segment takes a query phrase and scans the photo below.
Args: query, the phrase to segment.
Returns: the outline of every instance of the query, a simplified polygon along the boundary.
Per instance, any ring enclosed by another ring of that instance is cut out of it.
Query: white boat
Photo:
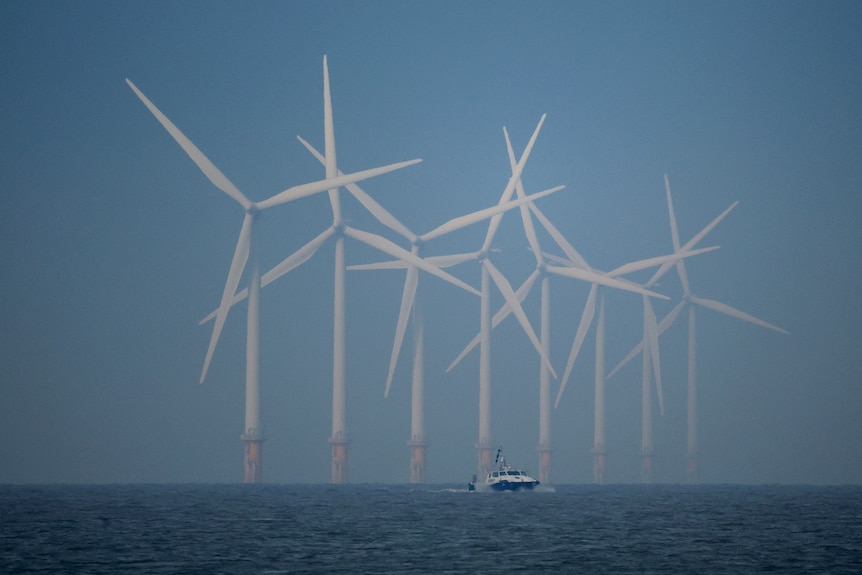
[[[484,483],[477,483],[477,477],[474,475],[468,487],[470,491],[481,490],[504,491],[531,490],[541,482],[531,477],[525,471],[514,468],[506,463],[505,457],[502,452],[502,447],[499,447],[495,461],[498,469],[489,472],[486,477]]]

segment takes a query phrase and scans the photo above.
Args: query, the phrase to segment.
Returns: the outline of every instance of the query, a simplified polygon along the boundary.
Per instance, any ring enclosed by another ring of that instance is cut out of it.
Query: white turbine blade
[[[265,286],[299,266],[308,261],[329,238],[335,234],[335,229],[330,227],[270,270],[261,276],[261,286]]]
[[[739,202],[737,201],[732,203],[729,207],[711,222],[680,249],[683,250],[689,249],[697,244],[704,237],[722,220],[734,209]],[[675,263],[684,293],[687,297],[691,295],[690,285],[688,279],[685,267],[684,262],[681,260]],[[668,186],[668,199],[670,202],[670,190]]]
[[[680,251],[684,251],[692,248],[698,243],[719,223],[739,204],[739,201],[734,201],[729,207],[712,221],[690,240],[680,248]]]
[[[487,259],[482,262],[486,267],[491,277],[504,297],[509,306],[536,350],[540,355],[553,377],[556,379],[557,375],[544,351],[543,346],[536,335],[509,282],[490,260]]]
[[[422,258],[398,246],[391,241],[378,235],[358,230],[348,226],[344,228],[344,233],[353,238],[392,256],[403,260],[420,268],[425,271],[476,295],[481,295],[479,291],[444,271],[426,261]]]
[[[666,192],[673,245],[675,253],[680,251],[680,243],[675,213],[673,208],[671,192],[667,175],[665,173],[664,180],[665,178]],[[684,264],[681,260],[675,263],[683,290],[684,295],[691,295],[690,286]]]
[[[561,266],[568,267],[580,267],[578,265],[567,258],[562,257],[543,251],[542,254],[542,258],[548,260],[557,264]],[[589,269],[588,267],[583,269]]]
[[[563,393],[581,347],[594,317],[596,304],[597,284],[592,284],[579,324],[567,362],[561,385],[555,400],[555,409],[558,405]]]
[[[736,200],[723,212],[712,221],[690,240],[679,249],[679,251],[684,251],[692,249],[696,245],[719,223],[740,203]],[[646,285],[651,286],[671,268],[676,264],[673,262],[663,264]],[[684,291],[687,285],[683,285]],[[683,291],[688,295],[690,293]]]
[[[686,305],[687,301],[682,299],[658,325],[657,332],[659,336],[670,327],[679,314]],[[615,374],[625,365],[640,353],[643,348],[643,341],[641,341],[607,374],[606,379],[608,379]]]
[[[677,224],[673,207],[669,182],[667,174],[665,174],[664,177],[666,189],[666,194],[669,212],[671,232],[672,234],[672,240],[674,251],[680,251],[680,244]]]
[[[657,392],[658,399],[661,415],[664,415],[663,389],[662,384],[660,364],[660,358],[657,323],[656,316],[649,298],[645,297],[643,299],[645,313],[644,315],[646,335],[649,339],[648,342]]]
[[[523,169],[534,145],[542,125],[547,115],[543,114],[529,141],[527,146],[514,170],[500,199],[499,203],[504,203],[509,201],[517,183],[520,179]],[[490,245],[492,241],[501,220],[503,214],[498,214],[491,219],[481,251],[486,252],[490,249]]]
[[[407,270],[407,274],[405,284],[403,290],[401,304],[399,314],[387,378],[384,397],[388,397],[395,369],[403,342],[410,313],[413,306],[418,285],[418,268],[411,266]]]
[[[421,162],[421,158],[409,161],[392,164],[378,168],[374,168],[341,176],[299,185],[287,189],[257,204],[258,209],[263,210],[314,194],[347,185],[347,184],[377,176]]]
[[[660,336],[670,327],[687,304],[687,301],[683,299],[669,312],[658,325],[658,335]]]
[[[312,257],[325,241],[334,234],[334,229],[330,227],[316,237],[273,268],[261,276],[261,287],[263,287],[304,263],[311,257]],[[235,294],[230,305],[235,305],[246,298],[248,294],[247,287]],[[215,310],[198,323],[202,325],[214,318],[219,310]]]
[[[169,133],[212,183],[240,204],[244,210],[249,210],[253,204],[174,124],[128,79],[125,79],[128,85]]]
[[[521,218],[530,248],[536,258],[537,266],[543,263],[541,249],[530,214],[528,205],[520,205]],[[514,173],[516,162],[514,153],[509,136],[508,131],[503,127],[510,167]],[[525,194],[522,181],[519,179],[516,185],[516,193],[518,198],[524,198]]]
[[[425,242],[502,213],[515,207],[520,206],[556,192],[564,188],[566,186],[558,186],[519,199],[500,204],[449,220],[449,221],[420,237],[423,242]]]
[[[347,270],[370,270],[393,269],[405,269],[410,267],[409,263],[399,260],[393,260],[389,261],[364,264],[358,264],[347,266]]]
[[[670,183],[665,173],[664,182],[667,199],[668,214],[670,218],[670,226],[671,238],[673,241],[674,251],[678,252],[693,248],[722,220],[740,203],[738,201],[734,202],[685,244],[684,246],[680,247],[679,242],[679,234],[676,224],[676,216],[673,209],[673,202],[670,191]],[[685,295],[691,295],[691,292],[688,281],[688,276],[685,272],[685,266],[680,264],[677,268]],[[675,265],[672,263],[667,263],[658,269],[647,284],[647,288],[652,285],[671,268]]]
[[[326,172],[327,178],[334,178],[337,174],[336,151],[334,133],[334,128],[327,58],[324,54],[323,64],[324,84],[324,133],[326,161],[325,159]]]
[[[619,279],[611,278],[606,275],[587,269],[583,269],[576,267],[547,266],[546,270],[551,273],[602,285],[653,297],[657,297],[661,299],[669,299],[668,297],[645,289],[639,285]]]
[[[324,93],[324,144],[326,156],[325,167],[326,178],[334,178],[338,176],[332,107],[329,83],[328,65],[326,56],[325,54],[323,59]],[[332,209],[333,217],[334,221],[342,221],[339,192],[337,188],[329,188],[328,193]]]
[[[785,330],[737,309],[718,301],[692,296],[690,299],[693,304],[699,305],[754,324],[782,333],[789,335],[789,332]]]
[[[535,204],[529,204],[530,209],[552,238],[563,251],[567,258],[579,267],[586,269],[591,269],[586,261],[539,209]]]
[[[531,288],[540,274],[538,268],[528,277],[515,293],[517,300],[522,303]],[[446,374],[459,363],[481,340],[481,331],[472,339],[453,362],[446,368]],[[493,315],[491,326],[492,330],[504,319],[512,312],[511,307],[506,303]]]
[[[347,184],[345,187],[378,221],[404,237],[409,241],[413,242],[417,236],[405,226],[367,193],[355,184]],[[300,142],[325,166],[326,162],[326,158],[305,140],[301,137],[297,136]],[[337,175],[342,176],[343,172],[339,170]]]
[[[204,381],[217,343],[229,311],[234,294],[235,294],[245,266],[249,257],[251,238],[254,216],[246,212],[227,278],[222,295],[214,326],[200,379],[200,384]]]
[[[467,261],[476,260],[478,256],[478,252],[469,252],[471,253],[454,254],[439,256],[430,256],[425,258],[426,261],[440,268],[445,268],[454,266],[463,263]]]
[[[608,277],[615,277],[661,265],[668,262],[673,263],[681,259],[713,251],[719,249],[719,245],[685,252],[681,252],[667,255],[650,258],[629,263],[619,267],[607,273]]]

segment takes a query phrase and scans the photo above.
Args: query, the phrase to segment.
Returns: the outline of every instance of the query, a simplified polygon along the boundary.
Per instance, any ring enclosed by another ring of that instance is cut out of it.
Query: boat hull
[[[478,484],[471,482],[468,486],[468,491],[477,491],[475,490],[500,492],[505,491],[531,491],[535,486],[539,485],[539,481],[523,482],[517,482],[501,481],[501,482]]]

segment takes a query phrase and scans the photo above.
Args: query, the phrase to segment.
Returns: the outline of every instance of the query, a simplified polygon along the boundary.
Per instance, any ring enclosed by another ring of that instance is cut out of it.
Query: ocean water
[[[0,486],[0,573],[125,574],[424,573],[722,574],[777,573],[862,574],[862,487],[621,485],[603,486],[562,485],[542,492],[470,493],[462,486],[356,485],[119,485],[115,486]]]

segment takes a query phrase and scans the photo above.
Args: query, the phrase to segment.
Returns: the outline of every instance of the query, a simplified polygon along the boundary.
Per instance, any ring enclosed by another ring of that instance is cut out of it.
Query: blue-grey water
[[[278,485],[126,485],[118,486],[0,486],[0,573],[127,574],[408,573],[529,573],[638,574],[862,573],[862,487],[754,486],[559,486],[552,492],[512,493],[470,493],[458,486],[352,485],[348,486]]]

